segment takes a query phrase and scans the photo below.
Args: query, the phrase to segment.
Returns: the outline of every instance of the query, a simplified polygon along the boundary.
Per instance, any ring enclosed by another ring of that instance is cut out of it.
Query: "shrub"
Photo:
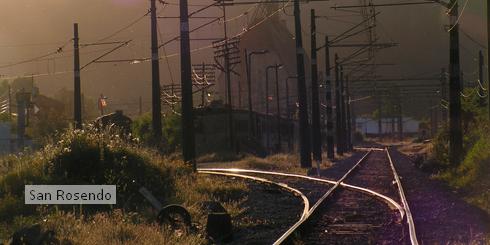
[[[153,136],[152,121],[151,114],[148,113],[134,120],[132,126],[132,134],[140,140],[140,142],[146,145],[158,145],[163,152],[167,153],[171,153],[176,151],[181,144],[182,133],[181,128],[181,117],[175,114],[171,114],[167,115],[162,118],[162,130],[163,142],[156,142]]]
[[[56,141],[48,145],[39,152],[32,155],[27,155],[17,158],[14,170],[0,177],[0,198],[4,199],[10,196],[23,200],[24,184],[94,184],[117,185],[117,207],[134,208],[144,202],[144,198],[138,194],[138,190],[142,185],[149,189],[154,195],[164,199],[173,195],[175,191],[174,184],[176,176],[190,173],[191,169],[187,167],[180,161],[174,161],[170,163],[150,150],[137,147],[120,139],[117,135],[113,136],[91,130],[84,131],[77,130],[66,132],[60,135]]]
[[[447,180],[454,186],[460,188],[464,188],[478,190],[484,190],[490,186],[490,182],[487,177],[490,173],[490,140],[487,135],[486,137],[482,137],[475,143],[471,149],[467,154],[464,160],[458,168],[446,175]]]
[[[245,211],[239,206],[245,199],[248,188],[244,181],[224,179],[194,174],[190,166],[186,166],[180,159],[163,156],[155,151],[137,146],[134,142],[126,142],[116,135],[90,130],[65,132],[54,138],[39,152],[28,155],[10,156],[0,160],[0,169],[4,169],[0,174],[0,244],[16,230],[39,222],[43,229],[53,229],[60,240],[66,240],[74,244],[205,244],[202,228],[206,222],[206,213],[199,207],[202,201],[220,201],[234,218]],[[117,205],[111,207],[98,205],[86,205],[82,206],[24,205],[24,184],[117,184]],[[182,234],[157,225],[154,214],[148,209],[149,205],[136,190],[141,184],[149,189],[163,204],[182,204],[191,214],[193,222],[198,222],[199,233]]]

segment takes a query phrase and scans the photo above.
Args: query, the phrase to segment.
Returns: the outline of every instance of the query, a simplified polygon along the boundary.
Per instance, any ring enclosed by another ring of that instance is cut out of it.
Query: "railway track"
[[[279,237],[274,244],[282,244],[294,241],[311,244],[418,244],[413,222],[400,180],[387,149],[374,148],[366,150],[368,152],[337,180],[332,180],[292,174],[256,170],[211,168],[199,169],[199,173],[239,177],[276,185],[294,193],[303,199],[304,211],[299,220]],[[301,234],[300,238],[292,235],[297,233]]]

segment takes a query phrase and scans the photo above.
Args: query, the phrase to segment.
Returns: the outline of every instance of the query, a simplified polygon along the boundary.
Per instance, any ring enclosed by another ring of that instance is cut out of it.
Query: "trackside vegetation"
[[[53,230],[58,240],[76,244],[205,244],[206,240],[203,234],[203,227],[206,223],[206,215],[199,206],[206,201],[220,201],[234,218],[243,211],[240,206],[249,187],[242,181],[227,182],[223,179],[198,175],[192,172],[191,167],[184,164],[181,160],[163,155],[156,151],[139,145],[138,140],[128,139],[112,132],[98,131],[94,128],[85,130],[70,130],[60,133],[54,137],[39,151],[13,155],[0,159],[0,243],[7,241],[13,232],[23,227],[39,224],[43,230]],[[96,184],[117,185],[117,205],[24,205],[24,188],[25,184]],[[138,191],[141,186],[147,187],[163,205],[172,204],[180,204],[187,208],[192,216],[195,232],[184,233],[172,231],[168,228],[159,226],[156,220],[156,212]]]
[[[448,152],[449,133],[446,125],[440,130],[437,136],[434,140],[432,154],[425,167],[434,173],[437,178],[445,181],[451,186],[458,189],[465,197],[469,202],[479,207],[490,214],[490,181],[488,177],[490,173],[490,123],[488,119],[488,105],[477,96],[467,97],[462,97],[462,104],[463,131],[464,139],[464,154],[460,163],[456,166],[449,165]],[[465,93],[471,93],[471,91],[465,91]]]

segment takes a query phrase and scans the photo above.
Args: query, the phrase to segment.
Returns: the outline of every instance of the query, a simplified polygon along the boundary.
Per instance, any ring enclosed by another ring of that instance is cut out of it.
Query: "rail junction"
[[[201,168],[197,170],[201,174],[219,175],[246,179],[279,187],[300,197],[303,201],[303,211],[297,221],[279,237],[275,240],[274,244],[288,244],[297,242],[311,244],[418,244],[415,227],[409,205],[404,193],[401,179],[397,172],[388,148],[359,148],[358,151],[360,158],[345,170],[332,169],[327,177],[323,174],[317,177],[296,174],[235,168]]]

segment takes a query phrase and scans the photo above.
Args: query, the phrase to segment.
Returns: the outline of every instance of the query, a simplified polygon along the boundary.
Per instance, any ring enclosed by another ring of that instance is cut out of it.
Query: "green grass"
[[[449,183],[453,187],[459,189],[463,189],[467,194],[466,198],[469,202],[478,206],[490,214],[490,179],[487,177],[490,176],[490,136],[488,133],[482,132],[481,136],[470,148],[461,164],[455,168],[450,168],[438,175],[438,178],[442,179]]]
[[[125,140],[118,136],[93,130],[65,132],[54,138],[40,151],[18,156],[9,156],[0,160],[0,242],[5,241],[17,229],[37,223],[41,224],[43,229],[52,229],[56,232],[58,239],[71,241],[75,244],[200,244],[207,243],[202,232],[206,221],[206,215],[200,208],[199,203],[205,201],[220,201],[233,217],[244,211],[239,208],[248,189],[247,185],[241,181],[232,182],[193,173],[191,167],[183,163],[178,156],[164,156],[153,150],[139,146],[134,142]],[[68,205],[24,205],[24,184],[98,184],[117,185],[117,205],[101,205],[72,206]],[[187,208],[198,228],[197,233],[187,234],[175,233],[159,227],[156,223],[156,213],[137,191],[140,185],[146,186],[163,204],[180,204]]]

